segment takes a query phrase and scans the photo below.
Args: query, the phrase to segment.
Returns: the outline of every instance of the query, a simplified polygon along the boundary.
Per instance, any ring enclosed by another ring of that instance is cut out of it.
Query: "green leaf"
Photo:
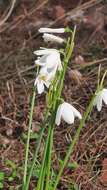
[[[12,182],[14,179],[11,175],[8,179],[9,182]]]
[[[0,172],[0,181],[4,181],[4,179],[5,173],[1,171]]]
[[[30,139],[38,139],[38,134],[36,133],[31,132],[30,135]],[[22,135],[23,140],[26,140],[27,138],[27,136],[24,132]]]
[[[16,165],[13,161],[9,160],[6,160],[6,165],[10,166],[12,169],[16,169]]]
[[[74,162],[72,163],[68,163],[68,167],[71,169],[75,169],[79,167],[80,166],[76,163],[78,162]]]
[[[15,169],[12,173],[12,177],[15,178],[17,175],[17,173]]]
[[[0,182],[0,189],[3,189],[3,183]]]

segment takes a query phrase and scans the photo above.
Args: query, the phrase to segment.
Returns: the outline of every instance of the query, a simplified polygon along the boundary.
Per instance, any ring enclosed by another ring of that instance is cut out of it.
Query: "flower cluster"
[[[48,89],[55,76],[57,70],[61,70],[62,68],[60,56],[60,52],[59,54],[58,50],[54,49],[49,49],[41,48],[41,49],[34,52],[37,56],[39,56],[35,62],[35,64],[41,66],[41,68],[37,77],[35,81],[35,86],[37,86],[37,90],[40,95],[43,91],[44,93],[44,87],[45,85]]]
[[[58,70],[62,70],[62,66],[61,62],[60,53],[57,49],[54,49],[40,48],[40,50],[34,51],[34,55],[35,53],[38,57],[36,61],[35,60],[35,64],[41,66],[41,68],[37,77],[35,81],[35,86],[37,86],[37,90],[40,95],[43,91],[44,93],[45,85],[48,89],[53,80],[57,71]],[[50,41],[59,43],[63,43],[64,41],[64,39],[49,33],[64,33],[65,29],[63,28],[58,29],[44,28],[40,28],[39,31],[40,33],[44,33],[43,34],[44,41]]]
[[[37,59],[35,62],[36,65],[40,67],[40,69],[37,77],[36,77],[34,85],[38,88],[37,89],[38,94],[44,93],[45,87],[49,88],[52,82],[55,77],[57,71],[61,71],[63,70],[63,66],[61,62],[60,52],[56,49],[49,48],[45,48],[41,47],[40,50],[34,51],[34,54],[37,55]],[[70,104],[66,102],[62,102],[64,103],[60,104],[57,110],[55,123],[57,124],[55,125],[60,125],[62,119],[68,123],[69,124],[75,123],[74,122],[75,117],[79,117],[77,118],[82,119],[82,117],[79,111],[78,111]],[[56,29],[48,28],[40,28],[38,32],[43,33],[43,37],[44,41],[48,42],[48,41],[60,43],[60,44],[64,42],[66,41],[62,38],[51,33],[64,33],[66,30],[63,28]],[[102,101],[104,101],[106,105],[107,103],[107,89],[103,89],[96,94],[95,100],[93,104],[93,106],[96,106],[98,110],[99,111],[100,111],[102,107]]]

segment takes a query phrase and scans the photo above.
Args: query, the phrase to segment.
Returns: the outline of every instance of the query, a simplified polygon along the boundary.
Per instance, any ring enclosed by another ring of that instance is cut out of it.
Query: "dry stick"
[[[71,16],[75,14],[75,12],[79,11],[77,10],[82,10],[87,9],[93,6],[94,5],[95,5],[101,2],[103,0],[92,0],[90,1],[85,3],[77,7],[65,14],[59,17],[59,18],[52,22],[49,22],[51,23],[46,26],[48,27],[52,26],[62,19],[68,16]],[[37,10],[44,6],[48,1],[49,0],[45,0],[44,2],[40,4],[40,7],[39,5],[36,9],[32,10],[29,14],[28,12],[28,16],[30,16]],[[26,16],[22,18],[21,21],[22,22],[26,17]],[[0,31],[1,32],[2,32],[9,27],[11,26],[7,26],[3,31]],[[37,32],[35,36],[38,36]],[[14,23],[13,24],[14,26]]]
[[[49,0],[45,0],[44,2],[40,4],[37,8],[34,8],[31,12],[27,14],[27,16],[30,16],[35,12],[44,6],[48,1]],[[5,20],[5,22],[7,21],[10,15],[9,14],[11,14],[12,10],[13,12],[12,8],[15,8],[13,6],[13,2],[11,8],[11,13],[10,11],[9,10],[8,14],[4,19],[6,19],[0,22],[3,22],[3,24]],[[12,22],[11,26],[9,25],[4,28],[3,29],[3,30],[0,30],[0,33],[4,32],[4,29],[5,30],[12,27],[12,24],[14,27],[15,24],[13,20],[13,24]],[[26,17],[26,15],[23,15],[22,14],[22,18],[18,24],[20,24]],[[13,0],[15,6],[16,1],[17,0]],[[8,16],[7,20],[6,18]],[[1,23],[0,25],[1,27]],[[16,20],[15,21],[16,23]],[[9,12],[10,12],[10,13],[9,13]]]
[[[80,65],[72,68],[76,69],[81,70],[87,67],[91,66],[95,64],[98,64],[102,62],[106,62],[107,60],[106,56],[105,58],[99,59],[100,60],[96,60],[89,62],[87,62],[82,65]]]
[[[0,21],[0,26],[1,26],[7,21],[11,14],[14,8],[16,1],[17,0],[13,0],[9,11],[3,20]]]
[[[67,13],[61,16],[57,19],[49,24],[48,25],[47,27],[52,26],[62,19],[68,16],[70,16],[74,15],[77,11],[82,10],[88,9],[88,8],[92,7],[92,6],[97,4],[101,2],[103,0],[92,0],[89,2],[87,2],[73,9]]]

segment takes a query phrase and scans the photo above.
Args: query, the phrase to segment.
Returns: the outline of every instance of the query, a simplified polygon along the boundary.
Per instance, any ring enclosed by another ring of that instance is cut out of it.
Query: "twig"
[[[15,26],[20,24],[26,17],[26,15],[20,15],[21,19],[19,20],[17,24],[16,23],[16,19],[14,23],[14,20],[13,23],[11,25],[7,25],[6,27],[1,30],[0,29],[0,33],[5,32],[3,31],[9,28],[13,28],[11,29],[15,28]],[[10,10],[5,18],[0,22],[0,26],[6,22],[11,14],[14,8],[14,6],[16,2],[16,0],[13,0],[13,2],[11,6]],[[34,13],[45,5],[48,1],[49,0],[45,0],[44,2],[40,4],[37,8],[32,8],[34,9],[30,11],[27,15],[29,17]]]
[[[17,0],[13,0],[9,11],[3,20],[0,21],[0,26],[1,26],[7,21],[11,14],[14,8],[16,1]]]
[[[98,64],[102,62],[106,62],[107,60],[107,58],[103,58],[101,59],[92,61],[84,63],[83,65],[78,65],[72,68],[75,69],[81,70],[87,67],[89,67],[95,64]]]

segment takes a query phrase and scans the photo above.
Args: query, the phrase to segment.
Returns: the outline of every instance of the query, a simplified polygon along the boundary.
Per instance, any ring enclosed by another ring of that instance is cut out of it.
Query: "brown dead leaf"
[[[58,5],[59,6],[55,6],[54,11],[55,9],[55,14],[56,18],[58,18],[64,15],[65,14],[65,10],[62,6]]]
[[[70,70],[68,73],[69,79],[73,80],[76,84],[80,85],[83,79],[82,75],[79,71],[75,69],[76,70]]]
[[[53,8],[48,8],[46,13],[45,13],[49,18],[53,19],[57,19],[64,16],[65,12],[65,10],[62,6],[58,5],[56,6],[51,7]],[[62,20],[64,21],[63,18]]]
[[[85,27],[89,28],[93,28],[98,31],[99,31],[100,29],[101,31],[104,26],[104,14],[102,12],[102,6],[101,8],[97,8],[93,11],[91,11],[85,18],[84,16],[83,22],[85,25]]]

